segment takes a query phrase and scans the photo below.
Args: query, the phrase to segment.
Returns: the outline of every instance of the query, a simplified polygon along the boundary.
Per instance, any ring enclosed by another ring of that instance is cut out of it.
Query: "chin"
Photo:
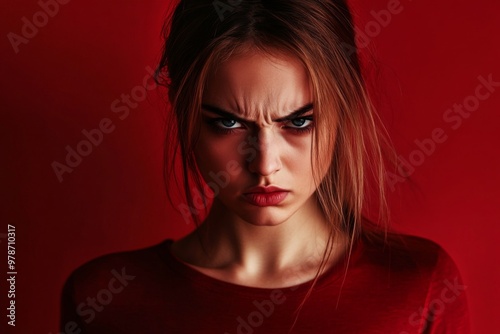
[[[260,221],[245,221],[248,223],[254,226],[276,226],[280,225],[284,223],[284,221],[280,220],[274,220],[270,219],[272,220]]]
[[[277,226],[282,224],[286,222],[291,215],[291,213],[286,212],[283,208],[273,207],[260,208],[256,207],[250,211],[243,212],[237,215],[243,220],[247,223],[256,226]]]

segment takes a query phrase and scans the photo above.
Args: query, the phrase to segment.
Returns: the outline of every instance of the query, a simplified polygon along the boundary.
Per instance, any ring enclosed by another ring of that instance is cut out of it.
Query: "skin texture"
[[[207,275],[224,281],[247,286],[273,288],[296,285],[313,279],[324,251],[329,231],[324,215],[317,204],[311,162],[312,131],[296,131],[301,128],[314,127],[314,120],[304,119],[313,115],[313,109],[299,116],[296,120],[275,121],[312,102],[312,94],[309,80],[305,67],[296,59],[285,55],[269,56],[255,51],[232,57],[209,76],[202,102],[231,113],[246,121],[233,120],[202,108],[202,121],[200,137],[195,150],[198,166],[206,182],[214,182],[213,174],[225,175],[221,186],[213,188],[215,198],[209,214],[199,228],[202,236],[201,242],[194,232],[174,243],[171,252],[186,264]],[[285,200],[274,206],[259,207],[245,201],[243,195],[250,187],[273,185],[289,191]],[[346,236],[336,236],[334,252],[325,269],[336,263],[345,251]],[[220,129],[226,130],[231,129],[231,133],[222,133]],[[320,166],[323,172],[329,166]]]

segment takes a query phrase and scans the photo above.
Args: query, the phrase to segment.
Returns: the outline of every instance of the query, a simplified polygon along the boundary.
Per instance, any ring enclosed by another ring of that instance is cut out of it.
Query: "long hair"
[[[163,31],[165,43],[156,74],[157,81],[168,89],[168,98],[171,109],[165,148],[165,181],[170,189],[169,180],[181,180],[190,214],[199,227],[199,203],[193,203],[193,192],[202,197],[205,210],[208,205],[206,186],[196,166],[193,150],[197,140],[201,121],[201,101],[207,76],[213,69],[233,55],[248,52],[250,48],[269,54],[288,54],[300,60],[308,72],[312,84],[315,126],[312,145],[312,163],[318,201],[330,225],[330,234],[321,264],[309,291],[299,308],[303,306],[333,249],[333,241],[336,233],[348,233],[350,241],[349,254],[356,239],[363,235],[378,240],[387,237],[389,214],[386,198],[386,162],[396,162],[395,154],[386,131],[369,97],[363,77],[355,41],[354,25],[348,6],[344,0],[249,0],[241,1],[181,0],[166,21]],[[378,202],[378,221],[373,223],[362,214],[368,200],[368,185],[370,180]],[[175,177],[175,156],[181,152],[182,177]],[[326,158],[329,167],[325,175],[318,170]]]

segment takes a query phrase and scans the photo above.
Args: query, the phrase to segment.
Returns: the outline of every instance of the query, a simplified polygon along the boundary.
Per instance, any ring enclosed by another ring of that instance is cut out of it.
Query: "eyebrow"
[[[247,120],[242,118],[238,116],[233,113],[226,111],[218,107],[209,104],[203,103],[201,107],[206,110],[224,117],[238,121],[243,122],[251,123],[254,121]],[[273,122],[281,122],[288,121],[292,120],[305,113],[313,109],[313,103],[309,103],[305,105],[292,112],[288,115],[277,119],[273,119]]]

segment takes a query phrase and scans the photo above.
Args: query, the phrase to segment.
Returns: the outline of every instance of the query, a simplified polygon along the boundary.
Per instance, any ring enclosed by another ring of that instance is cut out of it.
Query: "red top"
[[[242,286],[212,278],[186,265],[169,251],[172,240],[168,239],[157,245],[144,249],[107,255],[93,260],[74,271],[65,284],[62,297],[61,331],[66,334],[81,333],[203,333],[232,334],[287,333],[295,318],[295,311],[310,287],[311,281],[291,287],[275,289]],[[430,333],[469,334],[470,330],[465,289],[455,263],[441,247],[427,239],[411,236],[401,236],[401,241],[385,245],[362,238],[355,242],[348,269],[345,275],[346,258],[320,276],[312,293],[306,301],[291,333],[319,334],[324,333],[378,333],[389,334]]]

